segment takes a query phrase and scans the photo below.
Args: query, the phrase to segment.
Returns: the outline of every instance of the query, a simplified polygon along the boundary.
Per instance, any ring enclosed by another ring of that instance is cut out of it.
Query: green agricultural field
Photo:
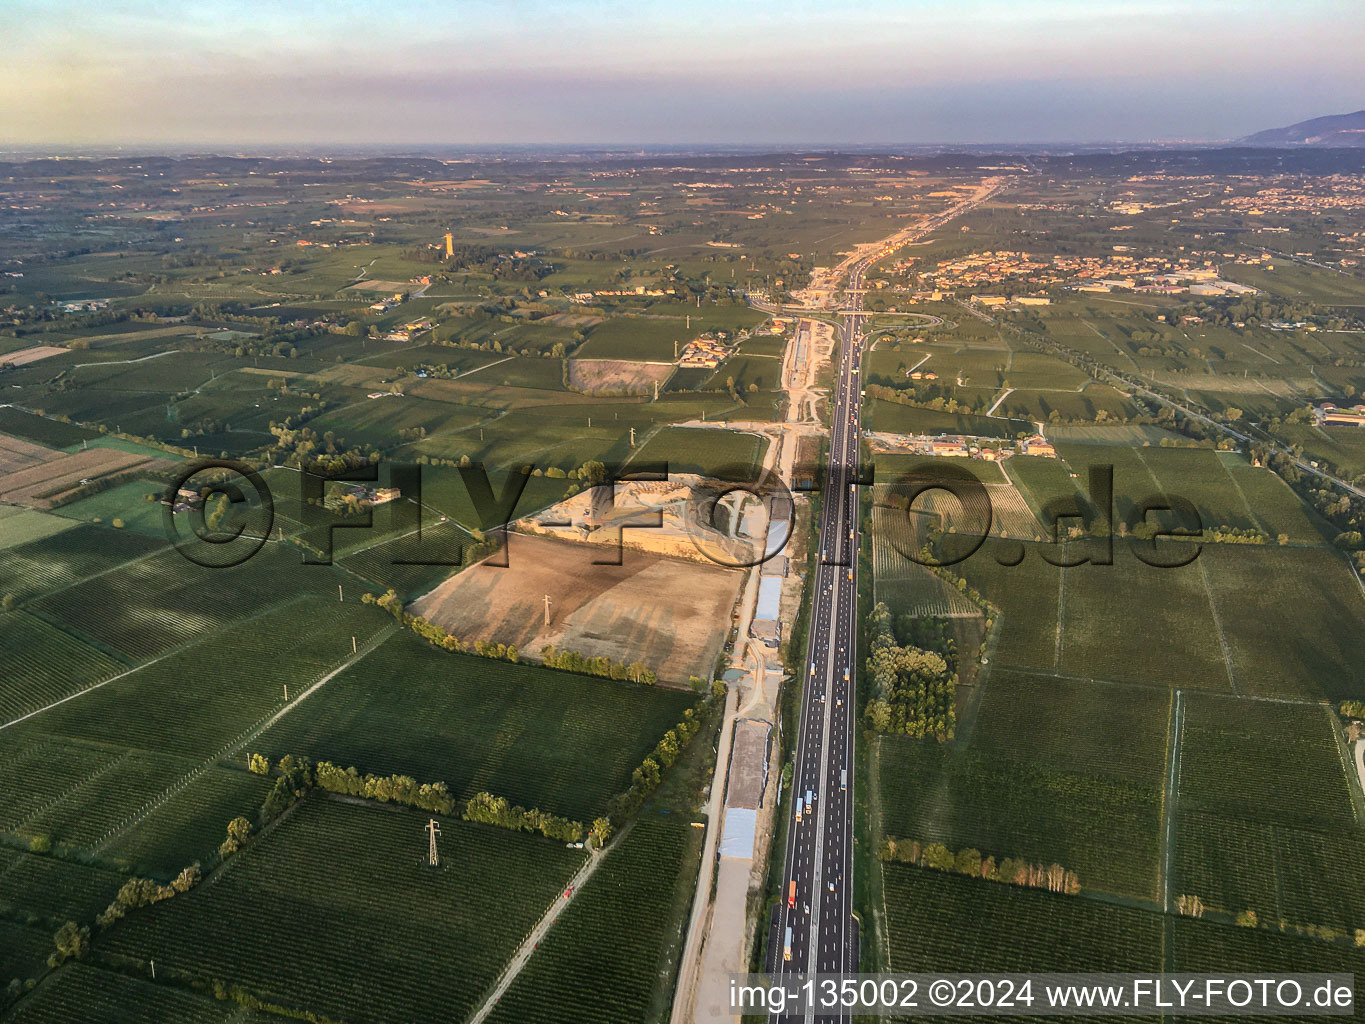
[[[139,876],[151,876],[168,881],[193,862],[210,862],[223,838],[226,822],[239,816],[254,819],[271,787],[271,780],[244,771],[211,768],[157,807],[130,830],[119,833],[100,852],[103,857],[128,865]]]
[[[22,609],[0,615],[0,646],[5,650],[4,673],[0,677],[0,725],[112,676],[126,668],[124,663]]]
[[[1057,863],[1078,874],[1082,887],[1149,900],[1155,896],[1158,876],[1161,777],[1164,760],[1166,695],[1154,690],[1119,690],[995,670],[987,683],[976,734],[969,747],[891,736],[877,741],[878,786],[883,835],[923,842],[940,842],[954,850],[970,847],[999,860],[1010,856],[1041,864]],[[1127,751],[1110,751],[1103,737],[1126,732]],[[1045,752],[1065,750],[1060,762]]]
[[[238,1007],[164,983],[156,983],[77,962],[69,962],[47,978],[2,1019],[8,1024],[66,1024],[77,1019],[86,1024],[237,1024],[249,1024]]]
[[[1181,808],[1325,831],[1349,831],[1356,824],[1343,763],[1334,734],[1329,710],[1319,706],[1284,704],[1199,694],[1186,694],[1182,740],[1180,801]]]
[[[527,807],[533,806],[586,821],[603,812],[610,797],[628,787],[632,770],[696,700],[689,694],[587,677],[526,664],[516,664],[440,651],[404,631],[332,680],[296,714],[288,716],[252,746],[273,758],[296,753],[378,774],[404,772],[424,781],[445,781],[458,797],[487,789]]]
[[[0,406],[0,433],[6,433],[36,443],[55,448],[63,448],[81,443],[82,441],[99,437],[98,432],[77,425],[40,417],[13,406]]]
[[[13,595],[21,602],[55,589],[70,586],[82,580],[164,550],[166,546],[164,539],[159,541],[124,530],[120,531],[105,525],[81,525],[58,535],[10,548],[0,560],[0,593]]]
[[[1239,692],[1275,696],[1337,700],[1359,695],[1365,683],[1365,638],[1359,628],[1365,597],[1350,568],[1335,550],[1324,548],[1286,548],[1238,545],[1206,545],[1195,565],[1207,574],[1207,587],[1227,647],[1232,676]]]
[[[1285,423],[1274,429],[1274,433],[1285,442],[1302,446],[1307,458],[1320,461],[1352,479],[1365,473],[1365,431],[1357,427],[1318,427],[1308,424],[1293,424]]]
[[[54,929],[67,920],[90,921],[107,907],[125,879],[123,875],[111,870],[53,856],[32,854],[0,847],[0,909],[12,916],[33,916],[44,921]]]
[[[647,813],[611,850],[605,861],[558,921],[489,1018],[491,1024],[544,1024],[590,1020],[626,1024],[646,1024],[668,1020],[682,935],[680,925],[690,905],[701,836],[684,821],[671,821]]]
[[[236,983],[267,1002],[358,1024],[384,1024],[395,1019],[465,1019],[513,951],[581,863],[585,854],[539,837],[447,819],[441,822],[440,868],[426,867],[426,815],[386,806],[358,806],[315,795],[274,830],[251,843],[214,878],[186,894],[131,914],[99,940],[99,949],[141,961],[153,956],[185,977]]]
[[[1233,915],[1250,909],[1268,923],[1283,921],[1294,927],[1325,926],[1347,931],[1365,926],[1365,902],[1355,886],[1334,884],[1332,880],[1350,876],[1365,850],[1365,841],[1359,836],[1351,789],[1356,784],[1336,736],[1331,712],[1319,706],[1282,704],[1187,694],[1183,719],[1175,886],[1180,893],[1199,896],[1208,906]]]
[[[61,506],[57,511],[60,516],[83,522],[100,522],[112,525],[116,518],[124,524],[122,528],[163,540],[167,537],[163,507],[160,500],[167,488],[166,483],[139,479],[128,482]]]
[[[769,443],[768,438],[757,434],[714,429],[667,427],[652,437],[634,453],[630,464],[667,463],[669,474],[692,473],[711,476],[725,470],[727,479],[750,480],[756,477]]]
[[[352,657],[352,636],[360,647],[389,627],[383,615],[355,600],[345,603],[322,597],[303,597],[220,626],[179,650],[122,675],[115,681],[43,712],[10,730],[14,743],[30,736],[62,737],[99,745],[113,744],[202,760],[216,756],[225,745],[285,707],[283,687],[291,684],[293,700],[342,662]],[[286,719],[312,709],[308,704],[290,705]],[[176,729],[167,731],[165,721],[176,721]]]
[[[1162,916],[1136,909],[897,864],[883,866],[891,970],[900,971],[1124,971],[1160,970]]]
[[[590,329],[588,341],[574,354],[581,358],[616,359],[654,361],[671,361],[676,358],[675,343],[678,352],[704,328],[694,327],[689,329],[682,315],[661,317],[652,314],[648,317],[621,315],[615,316]]]
[[[866,404],[868,415],[865,425],[868,430],[894,433],[917,434],[967,434],[986,437],[1013,438],[1020,432],[1032,430],[1028,421],[941,412],[871,398]]]
[[[1141,563],[1128,544],[1114,543],[1113,565],[1084,565],[1060,570],[1059,602],[1062,609],[1057,665],[1065,674],[1151,685],[1226,690],[1231,686],[1219,639],[1220,627],[1230,639],[1262,628],[1258,623],[1225,615],[1219,623],[1211,611],[1202,560],[1211,556],[1207,549],[1193,565],[1176,568],[1158,568]],[[1152,637],[1161,637],[1161,643],[1153,646]]]
[[[281,603],[301,593],[335,593],[335,584],[345,582],[326,567],[302,565],[302,551],[268,544],[243,563],[225,569],[195,565],[176,550],[167,550],[32,602],[35,611],[64,623],[70,631],[137,662],[197,639],[203,633],[241,617]]]
[[[44,962],[54,947],[52,934],[47,929],[32,927],[0,919],[0,980],[7,984],[14,979],[24,980],[38,977],[44,969]]]
[[[74,524],[68,519],[38,511],[10,506],[0,506],[0,551],[45,539],[71,528]]]

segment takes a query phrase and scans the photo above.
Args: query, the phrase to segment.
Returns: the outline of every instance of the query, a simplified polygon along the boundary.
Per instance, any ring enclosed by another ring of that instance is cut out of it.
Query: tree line
[[[919,841],[886,837],[878,845],[877,856],[883,863],[902,863],[989,880],[1073,895],[1080,891],[1081,886],[1077,874],[1058,864],[1039,865],[1020,859],[1007,857],[997,862],[993,856],[984,856],[975,848],[965,848],[954,852],[941,843],[923,844]]]

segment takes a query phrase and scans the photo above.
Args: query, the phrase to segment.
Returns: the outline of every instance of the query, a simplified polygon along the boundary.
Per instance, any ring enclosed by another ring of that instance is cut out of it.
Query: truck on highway
[[[812,790],[807,789],[805,799],[807,808],[813,807],[814,797]]]
[[[797,884],[794,879],[789,882],[789,888],[788,905],[789,909],[795,906]]]
[[[841,773],[840,790],[846,790],[847,776],[847,769],[842,769]]]
[[[798,823],[802,821],[803,810],[802,797],[798,796],[796,807],[796,814],[795,819]]]
[[[789,924],[786,929],[784,944],[784,961],[790,961],[792,958],[792,928]]]

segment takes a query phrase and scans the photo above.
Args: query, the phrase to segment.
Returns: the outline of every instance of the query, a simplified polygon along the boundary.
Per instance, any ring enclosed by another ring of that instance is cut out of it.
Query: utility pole
[[[439,862],[437,847],[437,838],[441,833],[437,822],[433,817],[425,828],[429,836],[428,866],[433,867],[438,866]]]
[[[653,399],[656,403],[658,401],[659,393],[659,382],[656,380],[653,385]],[[676,341],[675,346],[676,348]]]
[[[344,601],[342,589],[342,585],[338,583],[338,596],[339,602]]]
[[[550,625],[551,617],[551,599],[549,594],[544,595],[544,623],[546,626]]]
[[[674,360],[676,361],[679,355],[678,350],[678,342],[675,338],[673,343],[674,355]],[[657,383],[656,386],[657,389]]]
[[[355,636],[352,636],[352,640],[353,654],[358,653],[357,647],[356,640]]]
[[[633,448],[636,446],[635,435],[635,427],[629,428],[630,432],[630,447]]]
[[[284,701],[287,703],[289,700],[287,682],[284,686]]]

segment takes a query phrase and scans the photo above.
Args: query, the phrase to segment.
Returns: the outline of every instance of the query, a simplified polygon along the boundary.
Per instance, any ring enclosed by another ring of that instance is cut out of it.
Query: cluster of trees
[[[412,261],[439,263],[446,274],[473,273],[487,275],[498,281],[538,281],[554,272],[554,266],[533,256],[520,257],[489,246],[461,243],[453,246],[451,256],[447,257],[443,249],[418,249],[404,252],[404,258]]]
[[[324,760],[315,765],[314,776],[317,787],[326,791],[389,803],[397,803],[435,813],[449,814],[454,812],[456,803],[445,782],[421,783],[406,775],[377,776],[359,773],[353,766],[345,769]]]
[[[47,960],[48,966],[54,968],[69,959],[78,959],[84,956],[89,947],[90,932],[88,927],[78,926],[74,921],[67,921],[57,931],[54,936],[54,951]]]
[[[253,827],[251,823],[247,818],[239,816],[229,822],[225,839],[219,848],[219,856],[224,859],[238,852],[250,837]],[[253,759],[260,755],[252,755]]]
[[[888,838],[881,839],[876,853],[882,862],[907,863],[922,867],[1000,882],[1036,888],[1073,895],[1080,891],[1081,886],[1077,874],[1057,864],[1037,865],[1021,859],[1005,858],[999,861],[973,848],[965,848],[955,852],[940,843],[922,844],[916,840]]]
[[[653,684],[658,681],[657,674],[642,662],[638,661],[628,663],[614,661],[606,656],[588,656],[576,651],[546,645],[541,651],[542,661],[546,667],[617,680]]]
[[[706,715],[722,701],[725,692],[723,682],[717,681],[710,696],[702,703],[699,714],[693,709],[685,709],[683,718],[656,744],[654,749],[633,772],[630,787],[613,800],[609,816],[612,821],[621,822],[638,811],[660,783],[664,771],[674,763],[698,732]]]
[[[1241,528],[1224,525],[1213,527],[1206,527],[1202,539],[1208,542],[1230,544],[1265,544],[1268,538],[1266,534],[1256,528]],[[1281,534],[1280,544],[1288,543],[1287,535]]]
[[[548,838],[571,842],[582,841],[586,833],[585,826],[580,822],[557,816],[534,808],[528,809],[513,805],[504,797],[485,792],[480,792],[473,795],[466,804],[461,816],[467,820],[518,831],[538,832]]]
[[[97,923],[102,927],[107,927],[123,917],[131,910],[157,903],[188,891],[200,882],[201,876],[200,865],[196,863],[184,869],[169,885],[163,885],[151,879],[141,878],[131,878],[121,887],[108,908],[97,917]]]
[[[870,651],[866,665],[873,684],[872,695],[865,709],[865,722],[874,732],[907,735],[919,738],[933,736],[942,741],[952,738],[955,728],[954,703],[957,675],[943,655],[909,644],[901,644],[894,632],[891,611],[879,601],[870,613],[867,623]]]
[[[284,755],[275,766],[278,776],[274,786],[263,803],[260,814],[262,825],[272,821],[310,791],[316,781],[312,765],[303,758],[295,755]]]
[[[940,390],[936,387],[925,388],[923,396],[920,389],[912,386],[903,388],[894,387],[883,383],[873,383],[874,379],[885,381],[886,377],[874,376],[869,382],[866,389],[868,397],[895,403],[900,405],[958,414],[973,414],[985,407],[982,403],[971,404],[961,403],[955,398],[933,393]]]
[[[1365,572],[1365,524],[1365,502],[1330,485],[1320,486],[1321,478],[1303,474],[1295,463],[1291,454],[1256,444],[1252,449],[1252,456],[1278,475],[1340,531],[1334,539],[1334,544],[1341,549],[1352,552],[1358,571]],[[1302,451],[1296,445],[1292,455],[1302,456]]]
[[[1339,706],[1340,714],[1344,717],[1365,719],[1365,700],[1347,700],[1341,702]]]

